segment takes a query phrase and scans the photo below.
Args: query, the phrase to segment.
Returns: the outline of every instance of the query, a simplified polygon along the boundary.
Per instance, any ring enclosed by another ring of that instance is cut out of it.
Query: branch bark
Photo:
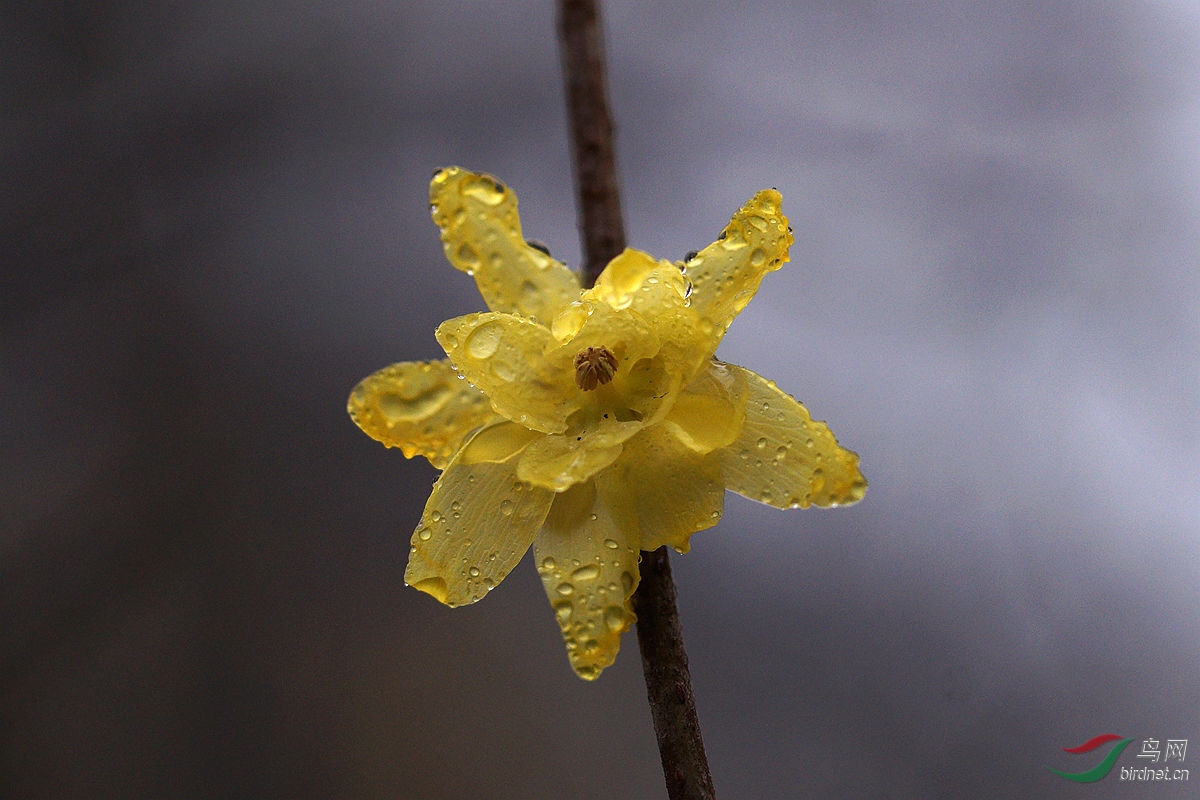
[[[558,27],[572,137],[572,151],[584,254],[583,284],[590,287],[608,262],[625,248],[625,241],[616,173],[612,121],[608,104],[601,28],[595,0],[559,0]],[[713,800],[715,796],[699,726],[667,551],[665,547],[642,555],[639,586],[633,599],[644,674],[669,800]]]

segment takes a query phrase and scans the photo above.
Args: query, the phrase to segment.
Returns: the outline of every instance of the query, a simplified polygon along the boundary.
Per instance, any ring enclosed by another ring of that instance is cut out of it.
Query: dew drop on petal
[[[760,438],[757,442],[757,447],[760,449],[766,449],[768,442],[766,438]]]
[[[429,577],[412,584],[412,587],[428,594],[432,596],[439,601],[445,603],[449,593],[446,581],[440,577]]]
[[[467,571],[471,577],[477,577],[480,575],[480,571],[478,567],[472,567]]]
[[[615,540],[611,539],[604,539],[604,546],[610,549],[618,549],[619,545]]]
[[[506,499],[501,502],[500,509],[502,515],[506,516],[510,516],[513,512],[513,504],[511,500]]]
[[[500,324],[493,322],[482,325],[471,332],[466,341],[466,348],[469,355],[474,358],[482,360],[490,357],[495,354],[499,347],[503,330]]]
[[[429,541],[432,536],[432,531],[427,527],[421,527],[417,533],[418,538],[422,541]]]
[[[592,563],[578,568],[573,571],[571,577],[577,581],[586,581],[593,580],[598,577],[600,572],[598,567]]]
[[[575,588],[570,582],[562,582],[555,588],[559,595],[568,596],[574,593]]]

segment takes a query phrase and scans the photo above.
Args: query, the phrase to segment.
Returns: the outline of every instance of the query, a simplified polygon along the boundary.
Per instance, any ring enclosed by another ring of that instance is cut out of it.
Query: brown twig
[[[616,174],[613,129],[607,98],[604,58],[598,12],[594,0],[560,0],[558,23],[572,141],[572,152],[579,206],[579,220],[584,248],[584,284],[590,286],[609,261],[625,248],[625,239]]]
[[[616,173],[612,123],[608,108],[602,38],[595,0],[559,0],[558,26],[572,136],[572,150],[584,252],[583,283],[590,287],[608,262],[625,248]],[[715,797],[698,721],[667,551],[664,546],[651,553],[644,553],[640,566],[640,583],[633,600],[648,697],[670,800],[711,800]]]

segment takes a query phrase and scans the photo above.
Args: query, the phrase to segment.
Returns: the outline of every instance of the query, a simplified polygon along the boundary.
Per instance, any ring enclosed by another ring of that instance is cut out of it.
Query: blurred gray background
[[[579,254],[552,3],[340,2],[10,4],[0,15],[0,259],[0,795],[17,798],[665,798],[633,633],[615,665],[593,684],[574,677],[536,573],[527,560],[482,604],[450,611],[401,583],[408,543],[435,472],[365,438],[344,414],[346,395],[359,378],[393,361],[438,357],[436,323],[483,307],[471,280],[446,264],[426,204],[432,170],[452,164],[494,173],[518,192],[526,232],[575,265]],[[778,186],[797,237],[791,259],[735,323],[718,354],[778,381],[859,453],[872,488],[851,510],[778,512],[730,495],[724,520],[673,561],[704,734],[720,797],[1188,797],[1200,779],[1200,539],[1200,225],[1200,8],[1191,2],[613,3],[604,12],[629,244],[670,259],[707,244],[754,190]],[[1042,766],[1082,772],[1100,759],[1060,751],[1105,732],[1138,739],[1117,764],[1140,768],[1140,739],[1192,738],[1190,785],[1069,784]]]

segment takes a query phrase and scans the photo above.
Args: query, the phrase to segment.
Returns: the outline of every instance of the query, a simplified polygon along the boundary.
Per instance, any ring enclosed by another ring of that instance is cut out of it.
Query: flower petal
[[[564,638],[570,663],[580,677],[592,681],[615,659],[620,645],[620,636],[636,619],[632,609],[631,598],[638,583],[639,543],[635,521],[621,518],[619,512],[605,503],[591,481],[579,484],[556,496],[551,510],[533,543],[535,562]]]
[[[445,321],[438,328],[435,335],[457,369],[487,396],[496,412],[527,427],[549,433],[563,432],[567,425],[567,418],[581,405],[581,395],[574,378],[573,354],[556,348],[558,344],[547,328],[527,319],[508,314],[490,312],[463,316]]]
[[[679,395],[663,422],[679,441],[695,452],[703,454],[729,445],[741,432],[745,417],[745,407],[748,391],[745,378],[741,373],[728,369],[728,365],[710,358],[706,371],[693,380]]]
[[[474,602],[496,586],[521,559],[544,521],[554,496],[553,492],[524,484],[516,479],[514,457],[529,440],[513,423],[504,423],[481,430],[454,458],[436,482],[420,523],[411,539],[410,558],[405,574],[405,583],[427,593],[451,607]],[[514,450],[507,452],[496,444],[507,439]]]
[[[692,282],[691,305],[713,328],[718,342],[734,318],[756,293],[766,272],[777,270],[788,260],[788,249],[793,240],[787,220],[781,210],[782,197],[775,189],[759,192],[733,216],[717,240],[685,263],[686,273]]]
[[[737,440],[720,451],[722,476],[726,487],[751,499],[780,508],[849,505],[864,497],[866,484],[858,468],[858,454],[840,447],[826,423],[813,420],[804,406],[771,382],[744,368],[728,365],[729,369],[744,374],[749,389],[744,426]]]
[[[606,414],[590,425],[572,424],[564,434],[546,435],[534,442],[522,453],[518,467],[518,476],[521,480],[558,492],[590,479],[598,472],[611,464],[619,457],[625,441],[636,434],[644,426],[640,420],[620,421]]]
[[[521,231],[515,194],[491,176],[450,167],[435,174],[430,187],[431,212],[435,223],[439,226],[446,256],[455,267],[473,276],[488,307],[494,311],[518,313],[532,317],[546,325],[566,305],[577,298],[580,288],[577,277],[563,264],[525,241]]]
[[[619,313],[628,309],[647,321],[656,335],[670,372],[690,378],[715,350],[720,338],[714,336],[713,326],[706,323],[690,305],[688,282],[677,265],[654,258],[643,252],[627,249],[609,263],[598,278],[593,289],[584,292],[584,298],[604,304]]]
[[[602,496],[617,517],[634,519],[640,534],[642,549],[652,550],[666,544],[681,552],[688,551],[691,533],[714,526],[723,514],[724,486],[721,481],[719,452],[696,453],[673,435],[667,426],[653,426],[645,429],[637,436],[626,442],[621,456],[614,465],[597,476],[596,481]]]
[[[423,455],[440,470],[473,430],[498,418],[483,393],[460,378],[447,360],[427,362],[406,362],[391,365],[367,377],[355,387],[348,400],[348,411],[354,422],[367,434],[388,447],[399,447],[407,458]]]

